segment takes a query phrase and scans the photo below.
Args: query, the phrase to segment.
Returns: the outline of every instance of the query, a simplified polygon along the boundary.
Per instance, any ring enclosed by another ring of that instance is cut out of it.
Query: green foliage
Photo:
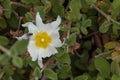
[[[104,77],[108,77],[110,74],[110,64],[106,61],[107,60],[101,57],[98,58],[96,58],[95,61],[95,66],[98,71],[99,71],[100,75]]]
[[[10,27],[14,29],[18,29],[19,25],[19,21],[16,16],[15,17],[12,13],[11,17],[13,17],[7,20],[7,21]]]
[[[57,53],[55,57],[57,60],[58,61],[61,63],[70,64],[71,62],[69,54],[66,52],[66,48],[59,48],[61,49],[57,50],[61,52],[58,54]]]
[[[6,22],[4,18],[0,18],[0,27],[1,29],[5,29],[7,26]]]
[[[61,63],[63,63],[70,64],[71,63],[70,58],[70,56],[66,53],[64,53],[64,54],[58,57],[56,55],[56,59]]]
[[[119,65],[120,59],[118,59],[114,60],[111,64],[111,72],[120,76],[120,66]]]
[[[29,20],[29,22],[33,20],[33,18],[31,14],[32,13],[27,12],[25,15],[25,16],[27,20],[28,22]]]
[[[10,18],[11,16],[11,11],[12,13],[11,9],[11,5],[10,0],[3,0],[2,3],[3,6],[5,10],[5,14],[4,14],[6,18]]]
[[[41,76],[40,70],[37,66],[34,71],[35,78],[36,77],[41,77],[40,74]]]
[[[84,20],[84,18],[80,26],[80,29],[83,34],[86,35],[88,34],[87,28],[90,26],[91,26],[91,20],[89,19]]]
[[[38,2],[38,0],[33,0],[35,1],[31,0],[22,0],[20,1],[26,4],[34,4]]]
[[[110,80],[119,80],[120,78],[120,76],[116,75],[112,75],[112,79]]]
[[[73,0],[70,2],[69,9],[70,7],[70,12],[68,13],[67,18],[72,21],[79,21],[81,17],[81,14],[79,12],[81,8],[81,4],[80,0]]]
[[[73,80],[88,80],[88,76],[86,75],[82,75],[77,77]]]
[[[58,69],[57,71],[59,79],[60,78],[61,79],[65,79],[71,76],[71,66],[68,64],[61,64]]]
[[[73,46],[75,44],[76,40],[76,34],[74,33],[69,36],[69,39],[66,40],[66,42],[69,46]]]
[[[4,46],[7,45],[8,45],[9,41],[7,37],[3,36],[0,35],[0,45]]]
[[[39,6],[37,9],[37,10],[40,14],[43,19],[45,16],[46,10],[45,12],[45,7],[43,6]]]
[[[11,47],[10,52],[11,50],[11,55],[15,55],[13,56],[18,55],[19,55],[26,51],[28,42],[28,40],[20,40],[22,41],[18,41]]]
[[[114,0],[112,4],[112,9],[111,13],[113,18],[114,18],[120,13],[119,9],[120,5],[119,6],[120,0]]]
[[[52,10],[56,16],[57,14],[62,15],[63,15],[64,11],[64,7],[62,6],[63,2],[63,0],[59,0],[55,1],[56,0],[51,0],[52,8]]]
[[[43,79],[50,80],[120,80],[120,24],[120,0],[0,0],[0,80],[39,80]],[[43,22],[46,23],[50,22],[55,21],[58,15],[61,17],[61,22],[59,26],[60,30],[59,31],[61,40],[63,44],[61,47],[57,48],[58,53],[49,57],[43,59],[43,64],[44,64],[43,68],[40,68],[37,61],[32,61],[32,58],[31,58],[27,48],[29,40],[18,40],[15,38],[21,36],[29,31],[21,25],[27,22],[31,22],[35,23],[36,12],[39,12]]]
[[[20,68],[22,68],[23,64],[23,62],[21,58],[17,57],[13,57],[12,63],[16,66]]]
[[[93,4],[98,0],[86,0],[87,4],[92,5]]]
[[[119,34],[118,30],[120,30],[120,26],[119,28],[120,25],[119,25],[115,23],[113,25],[113,29],[112,29],[114,34],[118,35],[119,37],[118,32]]]
[[[44,71],[47,77],[52,80],[57,80],[57,75],[54,71],[50,69],[47,69]]]
[[[106,33],[108,31],[111,24],[109,21],[106,21],[100,26],[99,31],[102,33]]]
[[[2,55],[0,55],[0,63],[3,65],[8,65],[9,63],[10,57],[8,55],[4,54]]]
[[[99,75],[98,75],[96,80],[104,80],[104,78]]]
[[[110,42],[109,42],[104,45],[105,49],[111,49],[115,48],[116,45],[120,45],[119,43],[112,41]]]

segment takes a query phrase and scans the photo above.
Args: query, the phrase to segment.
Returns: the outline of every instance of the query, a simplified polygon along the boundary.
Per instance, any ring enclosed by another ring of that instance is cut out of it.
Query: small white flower
[[[60,37],[59,34],[59,27],[58,27],[61,22],[61,19],[59,15],[57,18],[57,20],[50,23],[45,24],[43,23],[41,18],[38,12],[36,15],[36,24],[35,26],[32,22],[28,22],[22,25],[24,27],[28,27],[28,29],[29,33],[33,33],[32,34],[30,37],[29,41],[28,48],[27,47],[29,54],[30,52],[30,56],[31,56],[33,61],[38,60],[38,63],[41,68],[43,67],[42,58],[49,57],[52,55],[56,54],[57,53],[59,52],[55,49],[58,47],[61,47],[62,45],[61,40],[58,38]],[[26,34],[24,34],[23,37],[20,37],[20,39],[17,37],[18,40],[21,40],[21,38],[24,38],[26,39]]]

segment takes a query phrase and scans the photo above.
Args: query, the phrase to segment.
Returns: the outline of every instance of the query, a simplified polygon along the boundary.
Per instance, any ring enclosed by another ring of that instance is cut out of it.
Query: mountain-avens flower
[[[58,38],[60,37],[59,34],[59,29],[58,25],[59,26],[61,22],[61,19],[59,15],[56,20],[57,21],[54,21],[50,23],[45,24],[43,23],[41,18],[38,12],[36,15],[36,22],[35,26],[32,22],[28,22],[22,25],[24,27],[28,27],[28,31],[29,31],[28,33],[32,34],[29,39],[29,41],[27,49],[30,54],[30,57],[31,55],[33,61],[39,60],[38,61],[38,63],[41,68],[43,67],[42,58],[50,57],[50,56],[55,54],[59,52],[55,49],[58,47],[61,47],[62,45],[61,40]],[[20,40],[24,38],[25,40],[27,36],[27,34],[25,34],[21,37],[16,38],[19,40]]]

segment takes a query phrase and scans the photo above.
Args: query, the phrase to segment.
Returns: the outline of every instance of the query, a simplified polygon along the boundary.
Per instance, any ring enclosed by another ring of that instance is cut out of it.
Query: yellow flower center
[[[50,42],[51,44],[52,39],[51,38],[48,34],[47,32],[41,32],[37,34],[36,33],[34,40],[35,38],[35,43],[37,47],[44,48],[46,48],[49,44]]]

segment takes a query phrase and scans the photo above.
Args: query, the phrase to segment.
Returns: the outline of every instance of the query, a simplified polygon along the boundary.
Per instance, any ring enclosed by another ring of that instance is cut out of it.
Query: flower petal
[[[24,27],[28,27],[29,33],[34,33],[39,32],[39,30],[32,22],[28,22],[24,24],[21,25]]]
[[[52,27],[50,23],[46,23],[48,24],[43,24],[45,25],[41,27],[40,30],[40,31],[44,31],[50,33],[52,32],[50,31],[53,31]]]
[[[23,35],[20,37],[16,37],[17,40],[23,40],[23,39],[27,40],[28,38],[27,34],[28,35],[27,33]]]
[[[43,57],[41,58],[50,57],[51,55],[55,55],[54,54],[59,52],[56,50],[57,49],[51,46],[49,46],[45,49],[40,49],[39,54],[39,58]]]
[[[32,61],[33,61],[37,60],[39,52],[39,50],[35,45],[33,41],[29,41],[28,48],[28,53],[29,51],[31,58],[32,56]]]
[[[41,68],[43,67],[42,59],[37,61],[39,62],[38,63]]]
[[[39,28],[43,27],[44,23],[43,25],[42,18],[40,16],[39,12],[37,12],[36,17],[36,24],[38,28]]]
[[[55,31],[50,34],[50,35],[52,39],[52,41],[50,45],[51,45],[55,47],[61,47],[62,45],[62,43],[60,39],[59,40],[60,36],[58,30]]]
[[[61,47],[63,45],[60,39],[58,38],[54,38],[56,39],[53,39],[50,45],[56,47]]]
[[[59,15],[56,20],[57,21],[54,21],[51,23],[53,27],[53,28],[57,28],[60,24],[61,23],[61,19]]]
[[[60,36],[58,30],[56,30],[52,31],[52,33],[50,35],[53,39],[61,37]]]
[[[56,28],[56,29],[52,27],[53,26],[49,23],[45,24],[44,23],[44,27],[40,28],[40,31],[42,31],[46,32],[50,35],[58,34],[59,37],[59,31],[58,33],[59,29],[60,28]]]

